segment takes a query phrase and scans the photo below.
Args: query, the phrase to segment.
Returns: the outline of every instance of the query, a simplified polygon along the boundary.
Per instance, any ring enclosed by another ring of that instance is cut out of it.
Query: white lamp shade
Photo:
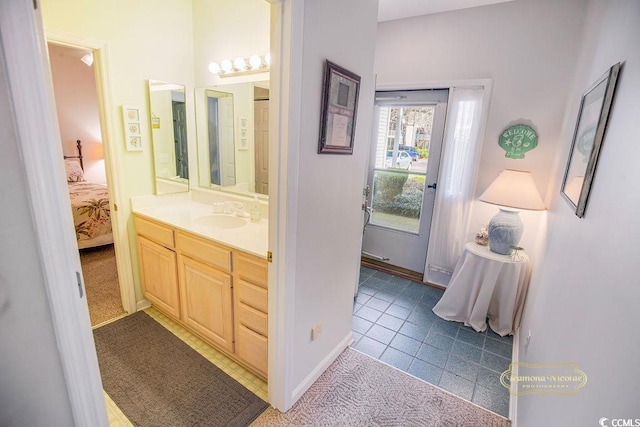
[[[530,172],[505,169],[498,176],[478,199],[482,201],[493,204],[520,209],[533,210],[545,210],[546,208]]]

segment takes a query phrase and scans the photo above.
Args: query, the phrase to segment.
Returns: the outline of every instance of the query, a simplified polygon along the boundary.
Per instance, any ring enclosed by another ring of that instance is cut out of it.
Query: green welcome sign
[[[523,159],[525,153],[534,149],[537,145],[537,134],[530,126],[519,124],[510,127],[503,131],[499,138],[499,144],[506,152],[505,157],[515,159]]]

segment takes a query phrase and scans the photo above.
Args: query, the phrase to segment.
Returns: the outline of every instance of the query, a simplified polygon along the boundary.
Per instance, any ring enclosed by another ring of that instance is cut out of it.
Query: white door
[[[219,127],[220,153],[220,185],[224,186],[236,184],[235,157],[234,119],[233,97],[220,97],[218,101]]]
[[[447,105],[448,90],[414,90],[410,91],[376,92],[376,134],[372,142],[369,179],[370,194],[368,198],[370,214],[363,238],[363,255],[399,267],[420,273],[424,272],[433,207],[435,196]],[[407,156],[412,158],[407,164]]]
[[[269,155],[268,151],[269,145],[269,100],[258,100],[254,102],[254,119],[255,123],[254,127],[255,155],[255,193],[268,194],[268,173]]]

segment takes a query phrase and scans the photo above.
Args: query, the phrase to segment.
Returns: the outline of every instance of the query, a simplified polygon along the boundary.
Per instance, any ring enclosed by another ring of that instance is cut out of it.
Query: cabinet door
[[[144,294],[151,302],[164,312],[177,318],[180,316],[179,301],[179,295],[177,279],[176,256],[175,252],[151,241],[141,236],[137,236],[137,242],[142,286]]]
[[[268,369],[268,338],[249,329],[242,324],[238,325],[237,338],[237,354],[239,358],[254,367],[258,372],[267,377]]]
[[[223,347],[230,352],[234,352],[233,337],[231,276],[214,268],[185,256],[179,255],[179,265],[182,305],[182,321],[204,337]]]

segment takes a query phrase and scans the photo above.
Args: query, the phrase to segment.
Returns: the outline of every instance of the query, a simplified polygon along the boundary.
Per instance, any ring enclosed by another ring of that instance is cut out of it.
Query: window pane
[[[425,182],[425,176],[421,174],[415,174],[389,171],[375,170],[373,182],[373,196],[371,224],[414,233],[418,233]]]

